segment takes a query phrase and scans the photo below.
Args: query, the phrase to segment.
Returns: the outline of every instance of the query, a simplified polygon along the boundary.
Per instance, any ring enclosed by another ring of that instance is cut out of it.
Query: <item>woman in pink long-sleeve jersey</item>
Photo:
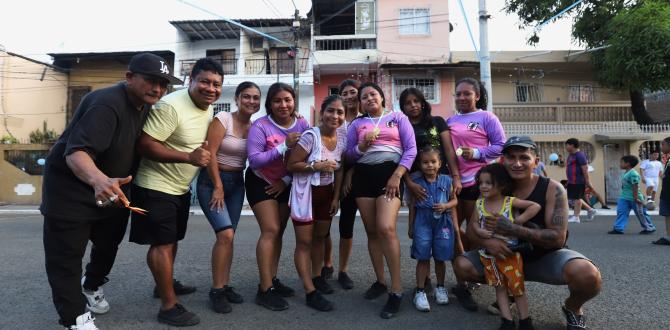
[[[288,200],[292,178],[285,165],[291,148],[296,147],[300,134],[310,126],[305,119],[297,117],[295,111],[295,92],[289,85],[282,83],[274,83],[268,90],[265,105],[267,115],[256,120],[250,129],[247,140],[249,167],[245,176],[245,184],[247,199],[259,224],[261,232],[257,245],[256,253],[260,277],[260,282],[256,298],[256,303],[271,310],[283,310],[288,308],[288,303],[282,298],[293,296],[295,291],[280,282],[277,278],[278,263],[281,252],[283,235],[289,215]]]

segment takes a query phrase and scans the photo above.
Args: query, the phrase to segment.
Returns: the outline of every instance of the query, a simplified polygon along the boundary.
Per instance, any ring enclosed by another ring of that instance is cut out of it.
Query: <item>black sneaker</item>
[[[354,283],[353,282],[346,272],[339,272],[338,277],[338,282],[339,282],[343,289],[348,290],[352,289],[354,287]]]
[[[664,237],[662,237],[657,240],[652,242],[652,244],[659,245],[670,245],[670,240],[669,240]]]
[[[402,295],[398,295],[394,293],[389,293],[387,302],[383,308],[380,314],[381,318],[385,319],[389,319],[393,317],[398,313],[402,300]]]
[[[223,289],[224,290],[224,294],[229,303],[239,304],[243,303],[243,299],[241,295],[234,291],[234,288],[231,286],[225,285]]]
[[[568,309],[563,305],[562,310],[566,319],[567,325],[567,330],[580,330],[587,329],[585,323],[586,323],[586,319],[584,315],[578,315],[574,313]]]
[[[176,304],[174,307],[168,310],[159,310],[158,317],[157,315],[158,322],[168,324],[168,325],[180,327],[196,325],[200,323],[200,319],[197,315],[193,313],[188,311],[184,306],[180,304]]]
[[[501,324],[499,328],[499,330],[515,330],[515,325],[513,321],[514,320],[510,320],[503,318],[501,318]]]
[[[184,295],[192,293],[196,291],[196,287],[192,286],[183,285],[179,280],[173,279],[173,287],[176,295]],[[154,287],[153,293],[153,297],[156,298],[160,298],[157,287]]]
[[[213,310],[218,313],[224,313],[222,314],[228,313],[232,311],[232,309],[226,297],[224,289],[211,289],[209,292],[209,299]]]
[[[615,230],[614,229],[612,230],[606,233],[608,233],[609,234],[617,235],[621,235],[625,234],[621,231]]]
[[[311,307],[319,311],[331,311],[333,308],[333,304],[324,297],[319,290],[315,290],[310,293],[306,294],[306,302],[307,306]]]
[[[332,287],[328,284],[323,276],[317,276],[312,279],[313,284],[317,290],[323,294],[332,294],[334,291]]]
[[[653,233],[657,230],[643,230],[639,232],[639,234],[644,235],[654,234]]]
[[[388,290],[386,285],[376,281],[371,286],[365,293],[364,298],[368,300],[376,299],[382,295],[388,291],[386,290]]]
[[[521,320],[519,320],[519,330],[535,330],[535,329],[532,323],[532,320],[529,316],[528,318]]]
[[[274,290],[280,295],[283,297],[290,297],[294,296],[294,292],[295,293],[293,289],[281,283],[279,279],[275,277],[272,281]]]
[[[255,302],[259,305],[273,311],[280,311],[288,309],[288,304],[276,290],[276,289],[272,287],[265,292],[261,291],[260,286],[256,296]]]
[[[474,301],[470,292],[465,285],[459,284],[452,289],[452,293],[456,295],[458,300],[462,307],[463,307],[467,310],[472,311],[477,311],[478,307]]]
[[[321,270],[321,276],[325,279],[331,279],[334,272],[334,267],[328,267],[324,266]]]

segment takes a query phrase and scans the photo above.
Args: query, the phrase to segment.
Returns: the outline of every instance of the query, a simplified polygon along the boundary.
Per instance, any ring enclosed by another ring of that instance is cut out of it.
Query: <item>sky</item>
[[[42,0],[27,1],[9,0],[3,2],[3,8],[0,12],[0,43],[6,50],[49,62],[50,58],[46,53],[83,52],[102,52],[132,50],[172,50],[177,30],[168,22],[173,20],[218,19],[214,15],[197,10],[178,0],[68,0],[64,1]],[[540,43],[534,47],[528,46],[525,41],[531,34],[532,29],[520,30],[518,26],[518,16],[502,13],[503,0],[488,0],[488,9],[492,17],[489,24],[489,47],[492,52],[500,50],[527,50],[578,49],[577,45],[570,43],[571,20],[567,18],[547,25],[540,32]],[[227,18],[267,18],[292,17],[295,9],[292,0],[187,0],[191,3]],[[450,42],[452,50],[474,50],[458,0],[450,0],[450,19],[454,27]],[[477,48],[479,48],[478,9],[478,0],[462,0]],[[301,15],[305,16],[311,6],[311,0],[293,0]]]

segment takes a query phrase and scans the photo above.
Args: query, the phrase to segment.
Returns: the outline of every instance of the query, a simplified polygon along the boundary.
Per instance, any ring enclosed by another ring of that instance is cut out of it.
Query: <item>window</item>
[[[231,110],[231,104],[229,103],[216,103],[214,104],[213,105],[214,115],[222,111],[226,112],[230,112]]]
[[[329,95],[339,95],[339,87],[337,86],[330,86],[328,87],[329,91]]]
[[[594,89],[592,85],[569,85],[569,102],[594,102],[595,98]]]
[[[408,89],[406,88],[414,87],[422,91],[425,97],[428,102],[435,103],[439,102],[438,97],[438,88],[434,78],[399,78],[394,80],[394,89],[395,99],[399,101],[399,97],[403,90]]]
[[[517,102],[542,102],[543,98],[543,90],[542,85],[535,83],[516,83],[516,98]]]
[[[430,12],[428,8],[415,8],[413,9],[400,9],[399,16],[399,35],[426,35],[430,34]]]

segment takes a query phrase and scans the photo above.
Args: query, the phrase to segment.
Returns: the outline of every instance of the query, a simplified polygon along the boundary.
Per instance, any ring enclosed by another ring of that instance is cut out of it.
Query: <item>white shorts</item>
[[[651,178],[645,177],[644,179],[646,188],[647,187],[652,187],[654,192],[656,192],[658,191],[658,187],[659,179],[658,177]]]

